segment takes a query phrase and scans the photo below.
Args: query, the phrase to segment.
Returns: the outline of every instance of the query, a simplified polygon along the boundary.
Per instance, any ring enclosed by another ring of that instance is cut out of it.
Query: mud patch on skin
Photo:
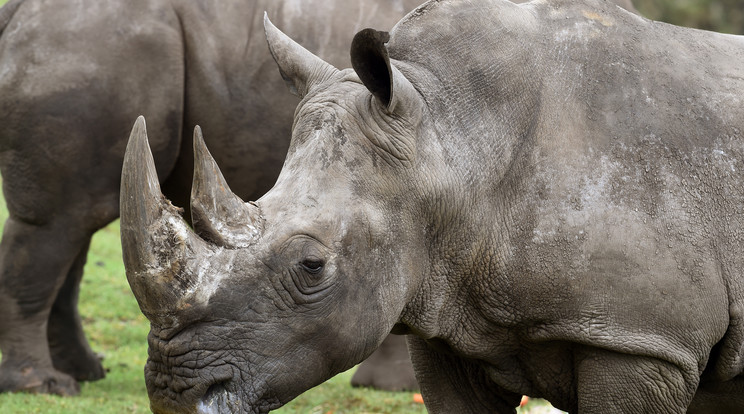
[[[614,26],[614,22],[605,17],[600,15],[597,13],[584,10],[582,13],[586,18],[596,21],[602,24],[603,26],[608,27]]]

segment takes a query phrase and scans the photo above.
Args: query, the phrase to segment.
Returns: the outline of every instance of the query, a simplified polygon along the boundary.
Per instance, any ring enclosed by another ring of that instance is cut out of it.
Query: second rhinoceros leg
[[[68,273],[52,307],[47,328],[48,338],[53,364],[56,369],[69,375],[79,381],[91,381],[103,378],[105,374],[99,358],[90,347],[83,331],[81,318],[77,307],[81,280],[89,246],[89,240],[80,250]]]
[[[69,272],[87,241],[84,237],[76,236],[59,220],[41,225],[27,223],[12,217],[6,221],[0,246],[0,343],[2,362],[0,366],[0,391],[24,391],[70,395],[78,394],[79,388],[74,378],[54,368],[47,340],[48,320],[53,303]]]
[[[389,391],[409,391],[418,390],[418,386],[408,352],[405,336],[392,334],[387,337],[376,351],[360,365],[351,380],[352,386],[359,387],[369,387]]]

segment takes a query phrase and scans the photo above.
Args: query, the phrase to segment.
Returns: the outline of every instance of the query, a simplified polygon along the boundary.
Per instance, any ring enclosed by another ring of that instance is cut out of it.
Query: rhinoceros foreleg
[[[2,356],[0,367],[0,391],[24,391],[70,395],[78,394],[79,388],[74,378],[55,369],[52,360],[47,341],[47,323],[52,305],[80,248],[80,242],[65,232],[60,226],[30,224],[11,218],[6,221],[0,246],[0,315],[0,349]]]
[[[686,373],[679,367],[658,359],[636,355],[629,355],[598,349],[585,351],[578,356],[576,370],[577,379],[578,413],[594,413],[598,412],[610,414],[621,413],[673,413],[678,414],[685,413],[697,386],[699,378],[696,370]]]
[[[84,333],[80,316],[77,306],[81,281],[86,260],[90,239],[88,239],[79,252],[60,290],[52,307],[47,328],[48,338],[53,365],[56,369],[69,375],[79,381],[91,381],[103,378],[105,374],[99,358],[90,347]]]
[[[509,392],[500,387],[491,381],[489,376],[483,369],[483,365],[475,361],[460,357],[446,349],[439,349],[421,338],[409,334],[408,341],[411,358],[428,413],[491,413],[506,414],[515,413],[521,399],[521,395]]]
[[[688,408],[687,414],[707,414],[730,413],[740,413],[744,412],[744,376],[740,376],[728,381],[722,382],[702,382],[696,392],[692,402]]]

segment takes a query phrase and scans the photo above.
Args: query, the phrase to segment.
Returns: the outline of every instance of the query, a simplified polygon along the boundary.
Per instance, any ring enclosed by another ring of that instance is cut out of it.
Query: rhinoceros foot
[[[71,396],[79,394],[80,388],[76,380],[68,375],[52,369],[39,369],[31,367],[25,367],[19,370],[15,368],[11,369],[3,365],[0,369],[0,393],[5,392],[20,392],[50,394],[55,394],[63,396]]]
[[[96,354],[91,351],[79,352],[70,352],[69,349],[59,350],[52,348],[51,351],[53,364],[56,369],[72,377],[78,381],[95,381],[105,378],[105,370],[101,363],[102,355]]]

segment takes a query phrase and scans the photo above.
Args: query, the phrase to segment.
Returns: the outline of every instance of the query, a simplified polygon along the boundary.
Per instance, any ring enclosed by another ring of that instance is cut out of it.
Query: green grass
[[[79,308],[84,321],[84,329],[94,350],[105,355],[104,366],[109,372],[104,380],[82,384],[80,395],[75,397],[61,397],[45,395],[17,394],[0,394],[0,414],[57,413],[97,414],[150,413],[143,375],[143,369],[147,356],[146,338],[149,327],[147,320],[142,316],[127,283],[121,258],[118,220],[95,234],[92,242],[83,278]],[[338,414],[349,413],[397,413],[410,414],[427,412],[423,406],[413,402],[413,393],[396,393],[352,388],[349,383],[354,370],[350,370],[305,393],[276,413]],[[4,200],[0,195],[0,223],[4,223],[8,215]],[[532,407],[542,407],[545,403],[535,402]]]
[[[75,397],[61,397],[45,395],[17,394],[0,394],[0,414],[57,413],[97,414],[150,413],[143,375],[143,369],[147,356],[146,338],[149,327],[147,320],[142,316],[126,281],[121,255],[119,236],[119,223],[117,221],[95,234],[89,253],[82,284],[79,308],[83,318],[85,332],[95,351],[104,354],[104,365],[108,372],[107,377],[100,381],[82,384],[80,395]],[[354,370],[350,370],[305,393],[281,409],[274,412],[285,414],[296,413],[310,414],[377,413],[395,413],[410,414],[427,412],[423,406],[413,402],[413,393],[396,393],[352,388],[349,383]],[[8,213],[2,196],[0,196],[0,223],[4,223]],[[532,408],[545,406],[541,401],[531,404]]]
[[[127,283],[121,256],[118,220],[95,234],[89,253],[82,284],[79,308],[83,318],[85,332],[94,350],[105,355],[103,364],[108,371],[107,377],[100,381],[82,384],[80,395],[75,397],[61,397],[45,395],[17,394],[0,394],[0,414],[48,413],[53,414],[97,414],[150,413],[144,381],[143,369],[147,356],[146,338],[149,327],[147,320],[142,316]],[[349,383],[354,370],[350,370],[305,393],[281,409],[274,412],[285,414],[295,413],[312,414],[375,413],[392,413],[413,414],[427,412],[423,406],[413,402],[413,393],[396,393],[352,388]],[[535,412],[545,407],[545,402],[537,401],[530,404],[523,413]],[[0,223],[4,223],[8,213],[3,199],[0,194]]]
[[[102,414],[139,413],[149,413],[149,405],[144,384],[143,369],[147,355],[146,337],[148,330],[148,323],[139,310],[127,283],[121,258],[118,220],[96,234],[91,245],[81,289],[80,310],[84,320],[84,328],[94,350],[105,355],[104,366],[109,372],[104,380],[82,384],[80,395],[75,397],[60,397],[44,395],[18,394],[0,394],[0,414],[52,413]],[[424,406],[413,402],[413,393],[395,393],[351,388],[350,384],[352,369],[305,393],[276,413],[338,414],[349,413],[426,413]],[[7,216],[4,200],[0,196],[0,221],[4,223]],[[525,413],[545,406],[544,402],[535,402]]]
[[[121,258],[118,220],[95,234],[92,242],[82,283],[79,309],[84,321],[84,329],[94,350],[105,355],[104,366],[109,372],[104,380],[82,384],[80,396],[66,398],[44,395],[18,394],[0,394],[0,414],[52,413],[150,413],[144,381],[143,369],[147,356],[146,338],[149,327],[147,321],[142,315],[127,283]],[[382,413],[386,412],[405,413],[425,413],[423,406],[413,403],[413,393],[394,393],[354,389],[349,384],[353,371],[347,371],[301,396],[276,413]],[[3,200],[0,196],[0,222],[4,223],[8,213]]]

